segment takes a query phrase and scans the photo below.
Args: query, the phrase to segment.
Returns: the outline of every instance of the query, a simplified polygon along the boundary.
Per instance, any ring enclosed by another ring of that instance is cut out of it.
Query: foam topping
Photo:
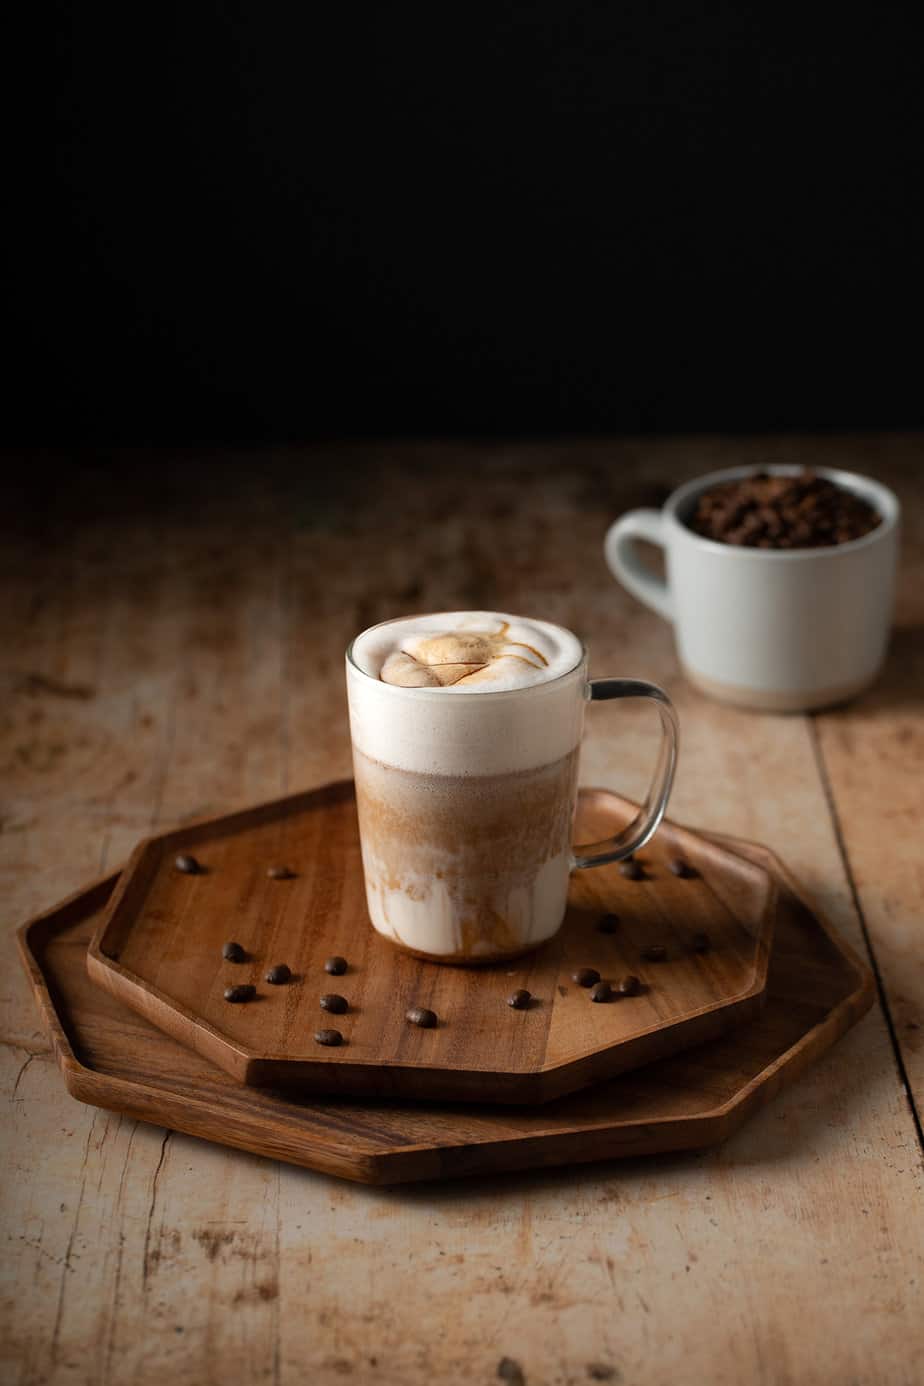
[[[452,612],[388,622],[368,630],[355,639],[347,666],[352,741],[356,750],[386,765],[427,774],[484,775],[524,770],[550,764],[578,746],[583,718],[584,653],[579,639],[566,630],[547,622],[524,619],[502,613]]]
[[[581,660],[581,645],[570,632],[546,622],[528,620],[501,613],[453,612],[393,621],[365,632],[354,644],[353,659],[365,673],[399,687],[466,692],[511,690],[556,678],[572,669]]]

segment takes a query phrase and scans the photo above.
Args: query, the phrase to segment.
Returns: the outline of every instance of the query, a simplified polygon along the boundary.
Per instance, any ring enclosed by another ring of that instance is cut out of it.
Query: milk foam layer
[[[359,750],[380,763],[425,774],[482,775],[520,771],[546,765],[573,750],[580,740],[583,716],[584,654],[579,640],[571,632],[550,623],[501,613],[449,612],[388,622],[362,633],[353,644],[347,664],[352,739]],[[389,659],[404,654],[418,667],[423,681],[400,685],[382,680],[382,672]],[[453,683],[443,683],[434,671],[444,673],[451,664]],[[471,662],[478,679],[458,669]],[[477,658],[461,660],[456,655],[474,652]]]

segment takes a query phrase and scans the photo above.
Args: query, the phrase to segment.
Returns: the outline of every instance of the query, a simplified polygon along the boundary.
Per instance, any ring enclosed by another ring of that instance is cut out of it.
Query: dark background
[[[62,6],[39,56],[52,95],[53,161],[34,139],[28,109],[15,141],[25,152],[25,195],[17,201],[7,320],[16,363],[8,385],[7,435],[23,442],[76,445],[210,441],[243,443],[370,435],[620,433],[909,427],[920,424],[921,224],[918,205],[922,113],[920,54],[910,6],[829,10],[817,30],[770,7],[645,3],[337,7],[335,11],[210,3],[178,8]]]

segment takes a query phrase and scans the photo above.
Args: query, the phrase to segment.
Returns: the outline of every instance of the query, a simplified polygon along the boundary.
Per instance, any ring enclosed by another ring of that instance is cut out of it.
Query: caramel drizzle
[[[412,653],[402,648],[400,652],[417,664],[424,668],[437,668],[452,664],[465,666],[467,672],[443,686],[454,686],[459,683],[488,667],[489,664],[456,660],[437,660],[430,664],[424,664]],[[537,664],[523,656],[506,651],[500,656],[517,660],[532,668],[548,667],[549,662],[541,652],[524,641],[508,641],[509,646],[528,650],[540,662]],[[501,640],[509,628],[509,622],[503,622],[499,630],[493,633],[486,633],[491,640]],[[449,634],[455,634],[460,632],[449,632]]]
[[[509,644],[518,647],[527,649],[539,659],[542,666],[548,666],[548,660],[537,650],[526,642],[516,641],[510,641]],[[510,622],[503,622],[499,631],[495,633],[494,638],[504,637],[509,629]],[[523,658],[519,656],[510,656],[516,658]]]

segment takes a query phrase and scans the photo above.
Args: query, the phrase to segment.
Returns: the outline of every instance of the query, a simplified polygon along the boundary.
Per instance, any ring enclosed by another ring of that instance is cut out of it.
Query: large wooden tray
[[[554,1098],[715,1037],[758,1014],[764,995],[777,888],[765,868],[668,822],[643,854],[645,879],[627,880],[615,866],[574,874],[566,920],[558,936],[528,958],[489,967],[444,967],[406,955],[376,933],[367,919],[352,782],[343,782],[147,840],[133,854],[87,957],[91,977],[140,1014],[247,1085],[296,1087],[304,1092],[424,1099],[536,1103]],[[581,791],[577,827],[579,841],[601,841],[625,825],[635,808],[609,793]],[[608,981],[633,973],[642,983],[641,994],[596,1005],[571,976],[579,967],[593,967]],[[413,1005],[433,1008],[440,1020],[435,1029],[415,1029],[404,1017]],[[331,990],[350,1001],[347,1015],[324,1016],[318,998]],[[223,993],[233,983],[255,983],[255,1000],[230,1005]],[[288,963],[296,977],[285,987],[264,982],[268,966]],[[314,1040],[317,1029],[334,1026],[345,1037],[341,1047],[325,1049]],[[231,938],[245,947],[248,962],[236,965],[222,959],[222,943]],[[183,874],[173,865],[178,854],[191,854],[203,865],[203,874]],[[328,977],[323,960],[336,953],[349,959],[346,976]],[[505,1000],[517,988],[529,989],[534,999],[528,1010],[513,1010]],[[694,869],[690,878],[677,879],[666,863],[680,856]],[[615,934],[603,934],[597,926],[607,910],[620,916]],[[275,862],[295,869],[292,879],[272,880],[266,872]],[[650,944],[666,945],[666,961],[645,961]],[[710,951],[696,952],[694,938],[707,931]]]
[[[695,1050],[536,1109],[308,1100],[270,1091],[248,1089],[123,1006],[89,981],[85,965],[87,946],[119,879],[112,875],[20,929],[21,954],[69,1092],[79,1100],[217,1142],[361,1182],[383,1184],[539,1167],[709,1146],[724,1139],[839,1039],[869,1008],[875,993],[870,972],[816,913],[784,866],[766,849],[725,838],[724,844],[773,870],[780,888],[776,935],[770,966],[767,1003],[758,1020]]]

